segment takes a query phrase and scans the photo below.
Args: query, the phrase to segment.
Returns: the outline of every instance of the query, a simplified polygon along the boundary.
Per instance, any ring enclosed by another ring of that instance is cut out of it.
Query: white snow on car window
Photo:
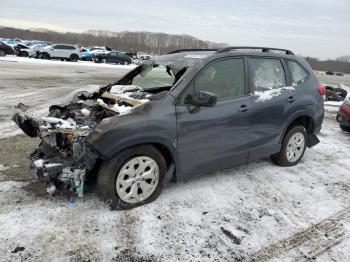
[[[259,102],[265,102],[270,100],[275,97],[279,96],[283,91],[291,91],[295,90],[295,88],[291,86],[288,86],[279,88],[275,89],[272,89],[264,91],[256,91],[254,92],[254,96],[256,96],[256,101]]]

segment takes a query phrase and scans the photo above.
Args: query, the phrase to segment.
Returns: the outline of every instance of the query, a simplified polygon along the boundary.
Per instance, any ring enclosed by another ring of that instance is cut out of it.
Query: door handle
[[[293,96],[289,96],[288,101],[289,102],[291,103],[295,101],[297,99]]]
[[[238,112],[245,112],[250,108],[246,105],[242,105],[238,108]]]

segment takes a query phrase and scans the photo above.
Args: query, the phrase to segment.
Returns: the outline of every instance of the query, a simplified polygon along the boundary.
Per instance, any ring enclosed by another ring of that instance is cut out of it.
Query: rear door
[[[252,93],[253,112],[252,131],[252,148],[250,152],[250,160],[256,159],[278,152],[280,148],[279,143],[280,136],[283,130],[285,122],[293,112],[293,108],[296,100],[295,88],[288,85],[289,79],[283,59],[264,57],[249,57],[250,82]]]
[[[245,64],[243,58],[230,58],[213,62],[200,71],[180,96],[176,108],[178,135],[178,149],[182,173],[195,172],[210,171],[235,164],[247,162],[248,152],[247,144],[249,143],[250,135],[249,116],[251,113],[251,96],[249,96],[247,91],[245,71]],[[199,111],[194,110],[190,103],[191,97],[199,91],[207,91],[215,94],[218,99],[216,106],[212,107],[201,107]]]

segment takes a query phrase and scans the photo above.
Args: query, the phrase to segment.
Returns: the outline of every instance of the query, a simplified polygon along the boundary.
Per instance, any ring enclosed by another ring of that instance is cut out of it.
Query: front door
[[[246,146],[249,141],[250,137],[249,115],[251,114],[251,96],[247,95],[247,88],[245,78],[245,64],[243,58],[231,58],[212,62],[201,71],[187,87],[181,95],[176,106],[178,137],[178,149],[182,173],[210,171],[238,163],[246,162],[248,157],[248,149]],[[214,107],[201,107],[199,111],[194,109],[191,105],[191,99],[195,93],[201,91],[206,91],[216,94],[218,101]]]

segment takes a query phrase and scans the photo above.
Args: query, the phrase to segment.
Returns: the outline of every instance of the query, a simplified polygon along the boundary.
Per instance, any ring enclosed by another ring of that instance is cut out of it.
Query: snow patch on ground
[[[2,61],[18,63],[35,64],[48,65],[48,66],[52,65],[55,66],[59,65],[66,66],[78,66],[97,67],[101,68],[105,67],[110,68],[110,67],[114,67],[117,69],[130,69],[130,70],[136,67],[138,65],[120,65],[110,64],[100,63],[96,63],[89,61],[80,61],[74,62],[55,60],[51,59],[51,60],[38,59],[25,57],[21,57],[8,55],[9,56],[2,57],[0,58],[0,62]]]
[[[3,172],[9,169],[10,167],[5,166],[1,164],[0,165],[0,172]]]
[[[350,143],[350,135],[340,130],[336,122],[325,119],[320,136],[321,143],[306,151],[304,158],[297,166],[285,168],[274,165],[267,159],[206,175],[202,174],[175,184],[168,185],[156,201],[129,211],[109,211],[96,195],[91,193],[71,205],[64,196],[33,195],[29,189],[37,183],[4,182],[0,183],[0,256],[13,260],[49,260],[54,257],[59,261],[103,260],[130,261],[144,260],[155,261],[232,261],[236,260],[250,261],[254,258],[258,261],[277,261],[319,256],[318,261],[326,261],[330,258],[340,261],[349,261],[348,245],[350,237],[350,159],[345,157],[350,155],[350,148],[343,143]],[[24,252],[10,253],[18,246],[25,247]],[[322,223],[317,228],[313,228],[317,223]]]

